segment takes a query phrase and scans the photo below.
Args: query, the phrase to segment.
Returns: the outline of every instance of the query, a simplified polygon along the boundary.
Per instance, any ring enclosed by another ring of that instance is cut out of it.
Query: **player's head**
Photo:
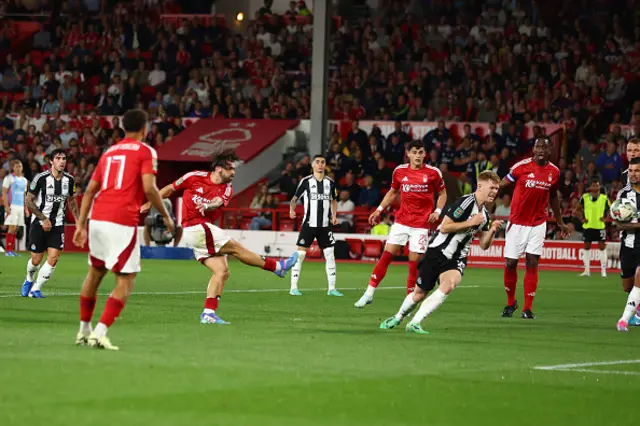
[[[321,155],[318,154],[313,156],[312,163],[312,168],[314,173],[318,173],[322,174],[325,173],[326,162],[325,158]]]
[[[593,194],[599,194],[600,192],[600,182],[598,178],[596,177],[595,177],[591,179],[589,188],[589,192]]]
[[[66,153],[64,149],[56,149],[51,152],[49,161],[52,170],[56,171],[57,173],[61,173],[65,171],[67,159]]]
[[[537,137],[534,141],[533,150],[534,160],[538,163],[545,163],[549,160],[550,152],[551,142],[549,138],[545,136],[540,136],[542,137]]]
[[[407,146],[407,154],[409,161],[412,166],[420,166],[423,164],[426,153],[425,147],[421,141],[417,140],[410,142]]]
[[[17,159],[13,159],[10,163],[10,169],[13,174],[17,176],[21,176],[23,172],[23,165],[21,161]]]
[[[238,162],[239,158],[234,149],[230,148],[222,148],[214,157],[212,163],[212,171],[216,174],[218,174],[223,183],[228,183],[232,181],[235,175],[236,162]]]
[[[492,203],[497,196],[499,190],[500,184],[500,180],[499,176],[495,172],[487,170],[482,172],[478,175],[477,182],[476,197],[480,200],[486,203]]]
[[[639,158],[640,156],[640,138],[633,138],[628,141],[626,148],[626,155],[628,160],[630,161],[635,158]]]
[[[630,161],[628,178],[630,183],[634,185],[640,185],[640,157],[636,157]]]
[[[134,109],[126,112],[122,119],[122,124],[127,137],[141,141],[146,139],[148,132],[148,115],[145,111],[138,109]]]

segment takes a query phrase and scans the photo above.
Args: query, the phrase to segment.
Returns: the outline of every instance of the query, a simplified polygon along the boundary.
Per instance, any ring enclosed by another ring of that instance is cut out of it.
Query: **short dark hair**
[[[600,184],[600,179],[597,177],[592,177],[590,181],[590,185],[596,184],[594,183]]]
[[[632,138],[626,143],[629,144],[640,144],[640,138],[634,138],[636,137]]]
[[[425,147],[422,141],[418,140],[414,140],[410,142],[409,142],[406,149],[408,151],[414,148],[419,149],[425,149]]]
[[[640,157],[636,157],[636,158],[631,159],[629,163],[631,165],[633,165],[640,164]]]
[[[66,151],[63,149],[57,148],[59,149],[54,149],[50,154],[49,161],[52,162],[54,158],[58,156],[58,155],[62,155],[66,157]]]
[[[324,156],[320,154],[317,154],[313,156],[312,161],[315,161],[315,159],[320,158],[325,159],[325,157]]]
[[[233,148],[221,148],[218,152],[214,154],[212,161],[212,165],[211,170],[215,171],[216,167],[222,167],[223,169],[227,169],[229,163],[233,163],[239,161],[239,157]]]
[[[130,133],[135,133],[143,131],[146,127],[148,123],[148,115],[145,111],[138,109],[134,109],[126,112],[122,118],[122,122],[125,132]]]

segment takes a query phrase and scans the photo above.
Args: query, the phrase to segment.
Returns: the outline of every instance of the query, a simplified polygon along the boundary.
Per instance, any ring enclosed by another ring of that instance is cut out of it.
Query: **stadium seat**
[[[284,219],[280,221],[280,223],[279,230],[285,232],[291,232],[295,230],[295,222],[292,220],[288,219]]]
[[[383,241],[377,240],[364,240],[364,249],[363,254],[365,257],[376,258],[376,259],[380,257],[382,253],[384,245]]]
[[[319,247],[317,243],[318,242],[314,242],[309,248],[306,255],[306,258],[317,259],[323,258],[322,257],[322,252]]]
[[[350,249],[349,255],[351,259],[359,259],[362,257],[364,244],[362,240],[358,239],[345,238],[345,243],[346,241],[349,246],[349,251]]]

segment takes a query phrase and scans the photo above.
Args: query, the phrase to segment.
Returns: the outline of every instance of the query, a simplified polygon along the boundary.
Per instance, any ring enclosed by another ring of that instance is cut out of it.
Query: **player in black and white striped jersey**
[[[31,256],[27,265],[27,275],[20,292],[23,297],[42,298],[41,288],[51,277],[55,269],[60,253],[64,248],[64,230],[67,202],[75,220],[79,215],[77,201],[73,197],[75,193],[75,178],[64,171],[66,167],[66,152],[61,149],[56,149],[51,153],[50,162],[51,169],[35,176],[29,187],[26,203],[32,215],[28,239],[28,245],[31,251]],[[40,269],[37,280],[34,285],[35,276],[39,266],[43,259],[45,251],[47,252],[47,261]]]
[[[313,173],[302,179],[290,203],[290,218],[296,219],[295,209],[297,201],[301,199],[304,205],[304,218],[297,242],[298,250],[298,260],[292,269],[290,294],[298,297],[302,294],[297,287],[302,265],[308,249],[315,239],[323,251],[326,264],[326,271],[328,282],[328,296],[343,296],[336,288],[336,267],[334,250],[335,242],[331,226],[337,224],[337,190],[334,181],[325,175],[325,169],[326,163],[324,157],[320,155],[314,155],[312,162]]]
[[[632,138],[627,142],[626,149],[626,153],[627,161],[631,162],[632,159],[636,158],[640,158],[640,138]],[[623,188],[629,184],[628,175],[628,169],[622,173],[621,179]]]
[[[415,316],[407,326],[406,331],[421,334],[429,334],[421,328],[421,322],[438,308],[461,281],[465,269],[472,240],[476,234],[480,232],[480,246],[486,250],[491,244],[496,232],[503,226],[501,221],[491,222],[486,206],[494,201],[499,191],[500,179],[494,171],[484,171],[478,175],[478,184],[476,192],[460,198],[448,207],[442,222],[430,243],[427,251],[419,263],[419,276],[413,293],[407,295],[397,314],[387,319],[380,325],[380,329],[392,329],[399,325],[406,316],[410,314],[420,302],[424,301]],[[435,287],[438,281],[439,287],[427,298],[427,294]]]

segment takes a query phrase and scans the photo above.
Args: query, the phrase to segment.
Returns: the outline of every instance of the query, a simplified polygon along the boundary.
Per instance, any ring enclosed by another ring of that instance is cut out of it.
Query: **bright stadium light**
[[[240,12],[236,15],[236,19],[238,22],[242,22],[244,19],[244,14],[241,12]]]

